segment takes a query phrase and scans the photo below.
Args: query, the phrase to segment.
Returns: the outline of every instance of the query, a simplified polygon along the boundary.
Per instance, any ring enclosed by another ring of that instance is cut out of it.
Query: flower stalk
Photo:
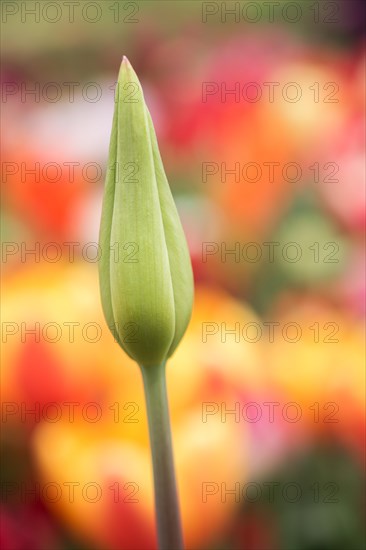
[[[166,388],[165,363],[154,367],[141,367],[143,377],[147,408],[154,476],[155,496],[155,503],[157,522],[158,543],[161,550],[182,550],[183,542],[174,467],[167,394]]]

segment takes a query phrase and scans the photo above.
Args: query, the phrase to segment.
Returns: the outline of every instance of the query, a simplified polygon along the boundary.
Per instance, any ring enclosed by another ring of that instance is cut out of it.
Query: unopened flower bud
[[[120,345],[129,356],[144,366],[161,364],[171,355],[179,343],[186,329],[191,315],[193,296],[193,281],[191,263],[185,237],[164,170],[151,117],[146,105],[140,82],[127,58],[123,58],[120,70],[116,92],[115,107],[110,145],[108,170],[106,179],[100,233],[101,258],[99,263],[100,285],[103,309],[108,324]],[[118,254],[114,248],[118,242]]]

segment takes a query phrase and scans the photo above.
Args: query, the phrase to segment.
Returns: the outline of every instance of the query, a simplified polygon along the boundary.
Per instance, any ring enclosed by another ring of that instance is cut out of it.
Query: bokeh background
[[[195,308],[187,334],[167,368],[176,463],[186,544],[189,550],[313,550],[360,549],[364,547],[364,501],[362,496],[365,422],[364,367],[365,264],[364,259],[364,137],[365,50],[362,1],[240,2],[157,1],[105,2],[2,2],[2,424],[1,537],[3,550],[148,550],[156,548],[151,470],[141,377],[136,366],[119,350],[102,317],[98,288],[96,246],[114,100],[114,87],[122,55],[127,55],[140,78],[156,128],[166,172],[187,234],[196,281]]]

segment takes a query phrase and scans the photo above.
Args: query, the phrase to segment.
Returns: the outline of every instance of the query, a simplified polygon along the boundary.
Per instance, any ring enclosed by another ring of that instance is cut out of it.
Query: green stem
[[[176,486],[168,404],[166,386],[165,363],[158,366],[141,367],[143,377],[147,410],[154,476],[155,504],[159,550],[183,550],[183,543],[178,500]]]

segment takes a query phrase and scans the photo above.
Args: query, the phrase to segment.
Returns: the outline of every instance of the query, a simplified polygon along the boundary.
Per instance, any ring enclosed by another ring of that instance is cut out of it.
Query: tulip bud
[[[121,66],[116,90],[115,107],[109,153],[109,163],[105,186],[100,233],[101,258],[99,265],[100,284],[103,309],[108,324],[118,342],[127,354],[141,365],[146,366],[161,364],[174,352],[186,329],[191,315],[193,296],[193,281],[191,264],[185,237],[164,170],[151,117],[146,105],[140,82],[128,60],[124,57]]]

